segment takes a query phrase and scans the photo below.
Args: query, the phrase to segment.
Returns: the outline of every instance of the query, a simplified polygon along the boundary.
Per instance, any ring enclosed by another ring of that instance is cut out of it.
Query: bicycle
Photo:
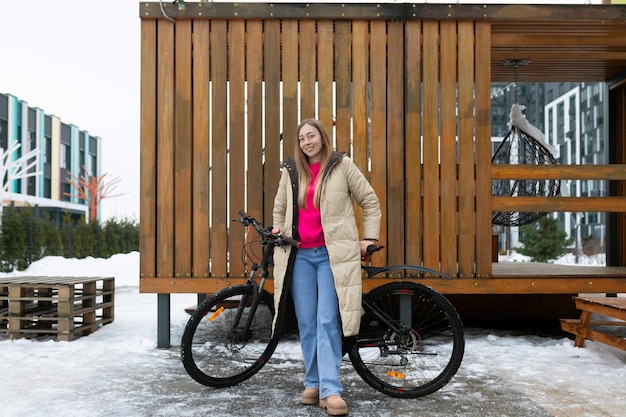
[[[387,395],[400,398],[415,398],[431,394],[447,384],[456,373],[462,361],[465,346],[462,322],[454,306],[441,294],[429,287],[415,282],[394,281],[375,288],[363,297],[363,315],[359,335],[344,339],[344,352],[348,354],[353,366],[362,379],[373,388]],[[224,288],[203,301],[188,320],[181,341],[181,358],[185,369],[192,378],[203,385],[220,388],[236,385],[256,374],[269,360],[279,343],[280,335],[272,335],[272,323],[274,312],[273,296],[263,288],[269,274],[274,248],[289,245],[297,246],[298,241],[272,232],[271,227],[266,229],[245,212],[239,211],[241,218],[233,221],[255,228],[263,248],[261,263],[253,263],[246,283]],[[403,270],[402,276],[430,274],[450,278],[443,273],[419,266],[399,265],[376,267],[361,264],[368,278],[392,271]],[[384,247],[372,244],[368,249],[368,256]],[[242,253],[247,253],[245,244]]]

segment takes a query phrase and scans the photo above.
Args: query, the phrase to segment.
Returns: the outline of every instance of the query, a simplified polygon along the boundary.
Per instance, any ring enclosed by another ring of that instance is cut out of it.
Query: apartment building
[[[607,143],[607,110],[605,105],[606,87],[605,83],[521,83],[499,84],[493,83],[492,88],[492,142],[494,151],[507,133],[511,105],[516,102],[526,107],[524,113],[529,122],[543,132],[545,140],[555,148],[557,163],[566,165],[608,164]],[[557,217],[561,226],[574,240],[573,249],[578,252],[586,246],[595,246],[597,250],[602,250],[606,237],[606,214],[599,212],[594,213],[554,213],[550,215]],[[608,192],[606,181],[588,180],[576,180],[561,182],[562,194],[566,193],[572,196],[606,196]],[[508,249],[519,246],[519,232],[517,228],[497,228],[496,233],[500,234],[500,249]]]
[[[40,212],[48,213],[57,220],[66,212],[74,217],[89,216],[87,201],[76,196],[76,192],[68,180],[70,174],[77,176],[86,175],[99,177],[101,170],[101,137],[94,136],[74,125],[63,121],[58,116],[45,113],[42,109],[30,106],[27,102],[12,95],[0,93],[0,148],[4,157],[0,162],[0,172],[4,173],[2,180],[2,204],[21,206],[25,205],[36,206]]]

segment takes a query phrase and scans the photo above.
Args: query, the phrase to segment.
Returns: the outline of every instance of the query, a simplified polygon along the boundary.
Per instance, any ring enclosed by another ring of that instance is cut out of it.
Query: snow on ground
[[[597,266],[606,266],[606,256],[602,253],[590,256],[584,255],[579,256],[578,262],[576,262],[575,255],[571,253],[567,253],[557,259],[550,261],[550,262],[555,264],[572,265]],[[499,255],[498,261],[521,262],[530,262],[531,258],[513,251],[509,254],[505,255]]]
[[[208,389],[194,382],[185,372],[180,361],[178,346],[188,316],[183,309],[195,303],[195,294],[175,294],[171,296],[172,349],[157,349],[156,344],[157,295],[138,293],[139,253],[116,255],[108,259],[67,259],[60,257],[47,257],[35,263],[26,271],[0,275],[114,276],[116,281],[115,320],[90,335],[71,342],[58,342],[51,340],[8,340],[5,334],[0,334],[0,373],[1,415],[13,417],[54,416],[275,416],[325,416],[324,412],[315,407],[302,408],[297,403],[302,377],[301,360],[298,342],[282,341],[276,354],[259,374],[240,386],[221,390]],[[467,328],[466,333],[466,355],[457,376],[442,390],[425,398],[414,400],[393,399],[378,393],[362,382],[347,361],[342,373],[352,416],[392,416],[397,415],[466,416],[624,416],[623,400],[626,396],[626,352],[588,341],[583,349],[575,348],[565,333],[546,334],[531,331]]]

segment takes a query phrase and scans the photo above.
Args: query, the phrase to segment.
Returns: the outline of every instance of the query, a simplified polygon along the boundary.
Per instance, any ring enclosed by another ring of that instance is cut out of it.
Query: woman
[[[345,415],[348,411],[346,403],[341,397],[343,388],[339,380],[339,373],[342,360],[342,336],[358,335],[361,315],[361,258],[367,247],[378,240],[380,227],[380,205],[374,191],[364,176],[352,161],[342,153],[333,152],[329,136],[321,122],[308,118],[298,125],[298,141],[294,157],[282,163],[284,168],[274,203],[273,218],[274,227],[300,242],[299,248],[277,248],[274,255],[274,269],[275,297],[277,316],[283,316],[291,295],[295,309],[305,367],[304,391],[300,403],[308,405],[320,404],[331,415]],[[353,206],[353,198],[363,209],[363,240],[359,241]]]

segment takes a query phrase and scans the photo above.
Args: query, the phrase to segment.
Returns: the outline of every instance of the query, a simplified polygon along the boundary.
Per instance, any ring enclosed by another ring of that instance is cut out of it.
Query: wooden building
[[[140,291],[159,294],[160,309],[167,310],[169,293],[208,293],[245,280],[243,265],[238,261],[244,238],[240,225],[230,225],[241,207],[269,225],[282,159],[291,154],[296,138],[295,128],[301,118],[314,117],[333,127],[337,149],[347,151],[369,178],[383,204],[382,241],[387,249],[375,261],[381,264],[417,264],[441,271],[455,279],[425,277],[418,279],[450,296],[461,306],[481,297],[480,305],[511,303],[511,297],[523,296],[539,315],[548,314],[558,295],[570,300],[572,293],[626,293],[626,5],[513,5],[301,3],[223,3],[187,2],[183,11],[169,3],[141,2],[141,234]],[[518,82],[606,82],[608,87],[610,164],[593,166],[491,165],[491,82],[513,82],[514,71],[505,61],[529,60],[517,73]],[[570,267],[551,265],[510,265],[492,262],[492,211],[608,212],[607,267]],[[610,197],[492,197],[492,179],[592,179],[609,181]],[[366,280],[365,291],[380,284],[382,280]],[[165,312],[159,326],[170,326]]]

